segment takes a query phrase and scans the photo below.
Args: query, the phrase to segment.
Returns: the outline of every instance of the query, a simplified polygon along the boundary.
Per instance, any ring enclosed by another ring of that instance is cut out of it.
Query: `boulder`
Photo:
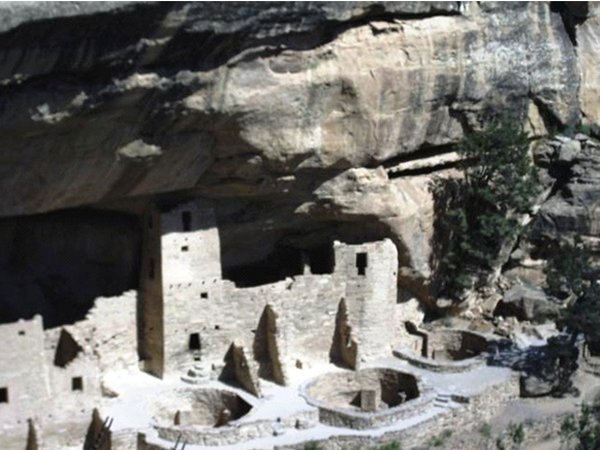
[[[540,289],[530,287],[521,285],[517,285],[508,290],[496,307],[494,314],[505,317],[515,317],[520,320],[525,320],[537,322],[542,322],[557,317],[559,310],[559,306],[549,300],[545,293]]]
[[[578,157],[581,150],[581,145],[580,141],[573,139],[566,142],[561,145],[559,149],[557,161],[564,163],[572,163]]]
[[[540,397],[549,395],[553,392],[556,382],[553,377],[546,377],[537,375],[528,374],[520,376],[520,397]]]

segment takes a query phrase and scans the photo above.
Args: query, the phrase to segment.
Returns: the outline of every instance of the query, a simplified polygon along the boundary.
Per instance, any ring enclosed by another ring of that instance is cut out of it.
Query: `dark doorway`
[[[358,275],[360,275],[364,276],[366,273],[366,269],[368,265],[368,257],[367,253],[362,252],[364,253],[357,253],[356,256],[356,266]]]
[[[0,390],[0,403],[8,403],[8,388],[6,387],[1,387]]]
[[[199,333],[193,333],[189,335],[189,340],[188,349],[191,351],[197,351],[201,350],[201,346],[200,337]]]

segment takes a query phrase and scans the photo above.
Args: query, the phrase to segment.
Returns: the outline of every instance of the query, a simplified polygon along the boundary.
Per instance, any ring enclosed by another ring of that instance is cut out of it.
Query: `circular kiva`
[[[423,341],[420,355],[407,348],[399,348],[393,351],[395,356],[405,360],[416,366],[439,372],[460,372],[467,371],[485,364],[484,354],[488,348],[488,341],[486,337],[480,334],[465,330],[451,329],[439,329],[428,333],[422,331]]]
[[[212,428],[224,426],[244,416],[252,409],[251,405],[234,392],[223,389],[208,388],[200,389],[183,389],[169,395],[169,398],[158,398],[154,407],[154,418],[158,425],[190,426]]]
[[[308,403],[319,408],[319,421],[328,425],[359,429],[382,427],[422,412],[434,398],[433,390],[424,388],[419,378],[415,375],[389,368],[370,368],[357,371],[343,371],[323,374],[305,385],[301,392]]]

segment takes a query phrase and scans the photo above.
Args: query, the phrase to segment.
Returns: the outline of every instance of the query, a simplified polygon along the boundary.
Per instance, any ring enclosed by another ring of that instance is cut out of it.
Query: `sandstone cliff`
[[[434,209],[428,186],[433,176],[448,174],[456,160],[451,148],[490,111],[519,117],[536,139],[584,120],[600,121],[600,8],[589,1],[573,6],[561,3],[371,2],[343,3],[85,3],[49,4],[0,4],[0,184],[4,194],[0,199],[0,216],[9,217],[37,214],[66,208],[91,207],[136,213],[150,197],[166,201],[196,195],[215,201],[225,267],[261,260],[281,244],[310,249],[336,237],[350,242],[391,236],[399,248],[400,285],[425,301],[431,296]],[[575,210],[562,208],[560,214],[587,214],[590,196],[579,195]],[[586,178],[594,186],[597,178],[595,156],[582,153],[581,164],[596,174]],[[542,209],[552,216],[558,198]]]

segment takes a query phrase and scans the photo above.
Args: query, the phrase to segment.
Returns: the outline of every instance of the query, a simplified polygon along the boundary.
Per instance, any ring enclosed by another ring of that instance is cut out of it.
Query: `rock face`
[[[546,158],[548,162],[546,165],[554,193],[541,207],[536,219],[533,231],[533,237],[537,240],[544,238],[557,238],[565,234],[576,234],[593,239],[600,237],[600,229],[598,225],[600,217],[600,141],[591,138],[581,133],[572,138],[558,136],[554,139],[541,143],[537,150],[538,155],[545,154],[542,158]]]
[[[496,307],[495,314],[507,317],[508,316],[515,317],[520,320],[535,321],[544,321],[553,319],[558,316],[559,308],[557,304],[550,302],[545,294],[541,289],[537,289],[525,286],[514,286],[505,293],[503,298]]]
[[[588,11],[576,22],[577,52],[571,39],[572,27],[549,3],[376,2],[338,3],[108,3],[90,5],[74,2],[63,5],[4,5],[0,29],[0,184],[5,195],[0,198],[0,216],[10,217],[86,205],[130,210],[159,195],[163,199],[197,196],[216,201],[224,267],[250,263],[265,257],[282,243],[307,248],[338,237],[348,242],[391,237],[399,248],[400,284],[425,300],[430,295],[433,204],[427,187],[433,173],[449,167],[444,156],[466,131],[479,127],[482,114],[497,111],[521,118],[534,135],[543,135],[548,128],[574,125],[582,108],[587,118],[597,120],[597,17]],[[397,171],[398,164],[425,157],[434,159],[415,169]]]
[[[582,112],[590,122],[595,122],[600,121],[600,103],[598,100],[600,97],[600,55],[598,50],[600,43],[600,5],[596,2],[585,2],[589,5],[583,16],[583,22],[577,28],[576,32],[578,48],[578,57],[581,68],[581,91],[580,95]]]

